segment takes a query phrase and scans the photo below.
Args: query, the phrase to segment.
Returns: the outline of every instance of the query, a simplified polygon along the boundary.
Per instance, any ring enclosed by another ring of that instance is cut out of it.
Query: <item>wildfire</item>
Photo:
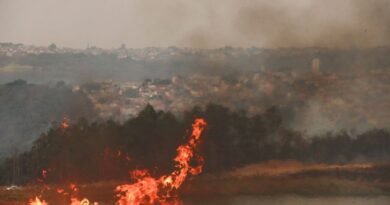
[[[85,199],[81,200],[81,201],[76,198],[71,198],[71,205],[89,205],[90,203],[88,199]],[[96,201],[94,204],[95,205],[95,204],[97,205]]]
[[[136,183],[117,186],[116,190],[119,192],[117,204],[122,205],[160,204],[179,204],[179,202],[172,193],[179,188],[189,174],[195,175],[200,173],[202,171],[203,163],[203,157],[197,156],[195,152],[198,146],[200,137],[206,125],[205,119],[196,119],[192,126],[193,130],[190,138],[187,144],[182,145],[177,148],[177,156],[173,159],[176,163],[175,170],[170,174],[157,179],[150,176],[149,172],[146,170],[136,170],[131,173],[131,177],[136,180]],[[190,163],[191,158],[197,161],[198,166],[192,167]]]
[[[30,199],[29,204],[30,205],[48,205],[44,200],[40,201],[42,200],[38,197],[33,198],[35,199]]]
[[[196,175],[202,172],[204,161],[202,157],[198,155],[198,148],[200,137],[206,126],[206,121],[198,117],[192,125],[192,132],[190,138],[186,144],[180,145],[177,149],[177,155],[174,159],[175,165],[175,170],[168,175],[165,175],[158,178],[155,178],[151,176],[148,170],[135,170],[130,173],[130,177],[136,182],[132,184],[124,184],[116,187],[117,195],[118,198],[116,202],[117,205],[142,205],[153,204],[168,205],[166,204],[174,205],[181,204],[175,194],[175,192],[183,183],[189,174]],[[80,200],[71,193],[70,205],[91,205],[88,199]],[[42,197],[35,197],[34,199],[30,199],[29,205],[47,205],[49,204],[40,198]],[[75,184],[71,184],[70,189],[74,194],[78,189]],[[63,195],[69,195],[62,189],[57,189],[57,193]],[[46,171],[41,173],[45,176],[46,178]],[[99,203],[95,202],[92,204],[96,205]],[[196,167],[192,165],[196,163]]]
[[[62,122],[60,123],[60,127],[63,129],[67,129],[69,126],[68,119],[67,118],[63,118]]]
[[[41,174],[43,179],[46,179],[47,177],[47,170],[42,170]]]

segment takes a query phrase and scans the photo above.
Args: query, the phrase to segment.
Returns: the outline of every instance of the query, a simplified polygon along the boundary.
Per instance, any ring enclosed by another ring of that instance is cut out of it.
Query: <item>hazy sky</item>
[[[252,46],[270,47],[291,46],[367,46],[390,45],[390,0],[257,0],[103,0],[0,0],[0,42],[9,42],[42,45],[47,45],[53,42],[60,46],[83,48],[88,44],[109,48],[117,47],[124,42],[128,47],[167,46],[193,47]]]

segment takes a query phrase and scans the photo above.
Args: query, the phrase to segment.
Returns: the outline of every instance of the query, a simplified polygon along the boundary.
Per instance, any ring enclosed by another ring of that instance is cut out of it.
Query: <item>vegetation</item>
[[[375,130],[352,137],[347,132],[326,135],[310,139],[303,138],[301,133],[284,128],[280,111],[274,107],[270,108],[262,114],[250,116],[243,112],[233,112],[226,108],[218,105],[211,104],[203,108],[195,107],[189,111],[183,113],[179,118],[168,112],[157,111],[150,105],[140,112],[138,116],[123,123],[118,123],[114,121],[96,122],[90,123],[82,119],[68,127],[54,127],[40,137],[34,144],[31,150],[18,156],[7,159],[0,167],[0,183],[5,184],[15,183],[20,184],[30,183],[40,178],[43,170],[47,170],[47,182],[51,183],[74,182],[87,183],[111,180],[123,180],[128,178],[128,171],[137,168],[147,168],[152,170],[153,174],[160,174],[170,171],[177,146],[186,140],[188,134],[187,130],[195,117],[204,117],[208,123],[201,147],[201,152],[205,159],[204,173],[217,173],[250,164],[277,159],[282,160],[293,159],[305,162],[345,163],[355,161],[383,162],[389,159],[390,133],[385,130]]]
[[[19,79],[5,84],[0,84],[0,163],[5,158],[29,149],[33,141],[37,139],[42,132],[46,132],[50,128],[61,122],[64,117],[71,121],[76,121],[82,117],[90,119],[95,119],[97,115],[93,104],[87,96],[87,95],[81,92],[73,91],[71,87],[62,82],[51,85],[31,84]]]

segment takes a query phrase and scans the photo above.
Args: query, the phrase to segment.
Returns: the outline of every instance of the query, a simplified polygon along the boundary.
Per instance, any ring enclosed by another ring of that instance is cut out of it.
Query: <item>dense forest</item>
[[[383,162],[390,159],[390,133],[385,130],[373,130],[354,136],[347,132],[329,133],[311,138],[305,138],[302,133],[283,127],[283,121],[281,111],[276,107],[271,107],[263,113],[252,116],[248,115],[244,111],[234,112],[222,106],[214,104],[210,104],[204,107],[196,107],[183,113],[178,117],[169,112],[157,111],[149,105],[142,110],[137,117],[132,118],[123,123],[119,123],[111,120],[98,122],[88,122],[85,118],[68,126],[53,127],[46,133],[41,135],[35,142],[31,150],[9,158],[2,163],[0,169],[0,184],[20,184],[33,183],[40,178],[43,170],[47,170],[47,183],[76,182],[84,183],[108,180],[120,180],[127,179],[129,170],[137,168],[148,168],[155,174],[167,173],[171,169],[177,146],[186,141],[192,121],[196,117],[204,117],[208,123],[201,145],[201,153],[204,157],[205,161],[204,173],[218,173],[253,163],[263,162],[274,159],[286,160],[293,159],[303,162],[343,163],[360,161]]]

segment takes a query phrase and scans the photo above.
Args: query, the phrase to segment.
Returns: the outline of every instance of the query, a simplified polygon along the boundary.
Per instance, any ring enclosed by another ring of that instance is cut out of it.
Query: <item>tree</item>
[[[50,50],[56,50],[57,47],[56,44],[52,43],[48,46],[49,51]]]

